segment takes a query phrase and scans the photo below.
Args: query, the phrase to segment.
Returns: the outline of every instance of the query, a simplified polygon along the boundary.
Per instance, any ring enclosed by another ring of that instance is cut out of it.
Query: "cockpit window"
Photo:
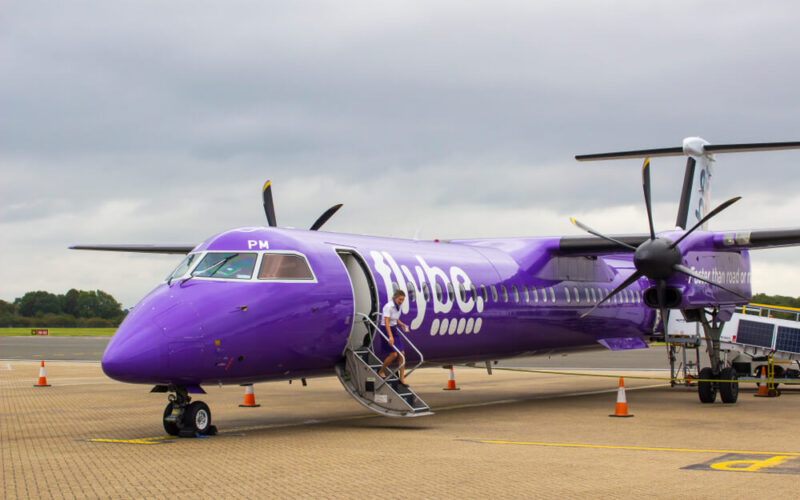
[[[198,265],[192,273],[192,277],[199,277],[225,279],[241,279],[246,280],[251,278],[253,273],[257,254],[250,253],[211,252],[207,254]]]
[[[166,279],[166,281],[170,281],[184,276],[196,261],[200,254],[189,254],[183,260],[175,269]]]
[[[314,276],[305,258],[299,255],[289,254],[274,254],[266,253],[263,257],[258,276],[259,279],[266,280],[313,280]]]

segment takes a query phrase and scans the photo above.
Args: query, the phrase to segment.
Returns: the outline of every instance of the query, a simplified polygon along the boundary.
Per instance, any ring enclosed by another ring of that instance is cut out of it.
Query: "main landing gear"
[[[165,430],[169,435],[183,437],[192,437],[217,434],[217,428],[211,424],[211,413],[209,407],[202,401],[192,402],[187,390],[183,387],[176,387],[170,386],[169,390],[175,393],[168,396],[170,402],[166,405],[163,416],[163,425]]]
[[[720,312],[717,308],[711,311],[701,310],[697,311],[704,333],[711,366],[701,369],[699,373],[698,390],[699,399],[703,403],[714,403],[718,392],[723,403],[737,403],[739,388],[737,372],[731,367],[724,367],[720,355],[720,337],[724,322],[719,320]],[[711,315],[711,322],[707,316]]]

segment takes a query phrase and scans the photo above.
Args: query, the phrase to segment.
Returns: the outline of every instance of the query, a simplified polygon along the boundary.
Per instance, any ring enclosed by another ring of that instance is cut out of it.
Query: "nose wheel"
[[[162,420],[165,431],[171,436],[188,437],[208,436],[217,434],[217,428],[212,424],[211,413],[208,405],[201,401],[192,402],[185,388],[175,388],[175,394],[169,396],[169,402],[165,407]]]

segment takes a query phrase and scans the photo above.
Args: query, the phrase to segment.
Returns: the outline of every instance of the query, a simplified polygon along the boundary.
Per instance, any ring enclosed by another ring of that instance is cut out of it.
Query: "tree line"
[[[127,313],[111,294],[98,290],[90,291],[71,289],[64,294],[55,294],[45,291],[35,291],[29,292],[11,302],[0,300],[0,327],[115,327],[119,325]]]
[[[0,327],[115,327],[119,325],[127,313],[112,295],[100,290],[87,291],[71,289],[64,294],[55,294],[44,291],[29,292],[11,302],[0,300]],[[794,297],[756,293],[750,302],[764,304],[800,308],[800,297]]]

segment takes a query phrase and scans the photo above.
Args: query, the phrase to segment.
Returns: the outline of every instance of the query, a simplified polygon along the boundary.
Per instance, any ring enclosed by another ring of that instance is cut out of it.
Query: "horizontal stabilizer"
[[[673,147],[671,148],[662,148],[628,151],[592,154],[580,155],[576,155],[575,159],[579,161],[593,161],[615,159],[646,158],[674,156],[683,156],[684,152],[682,147]]]
[[[91,250],[104,251],[125,252],[161,254],[187,254],[193,250],[196,245],[76,245],[68,247],[71,249],[80,250]]]
[[[709,144],[701,140],[690,141],[688,137],[682,147],[659,148],[583,155],[576,155],[575,159],[579,161],[595,161],[602,160],[676,156],[724,153],[754,152],[761,151],[800,149],[800,141],[787,142],[755,143],[729,144]]]

